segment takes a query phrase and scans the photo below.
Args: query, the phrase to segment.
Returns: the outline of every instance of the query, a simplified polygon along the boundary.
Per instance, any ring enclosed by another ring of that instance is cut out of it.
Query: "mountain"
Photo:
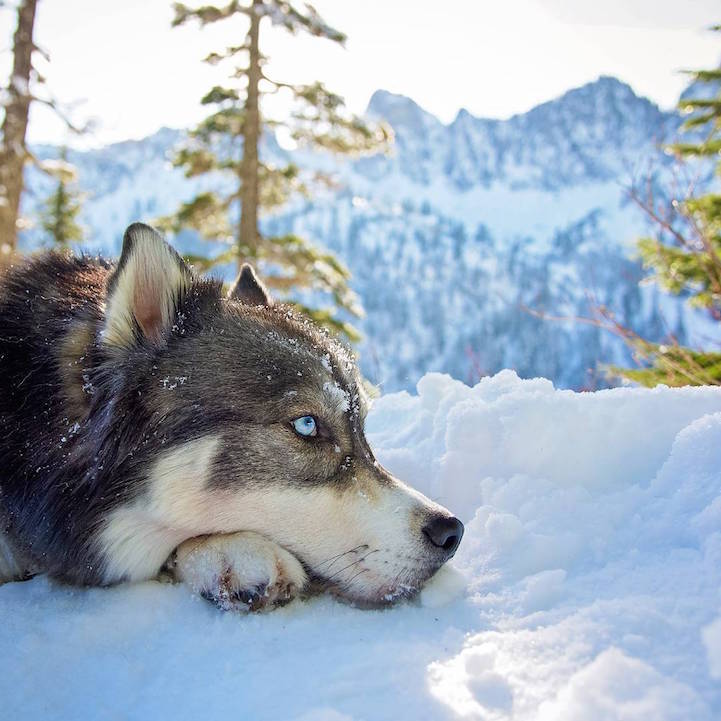
[[[605,77],[507,120],[476,118],[463,109],[447,126],[407,97],[379,90],[371,98],[367,113],[391,124],[397,140],[392,154],[345,161],[307,150],[284,150],[269,133],[261,151],[269,161],[294,160],[309,173],[320,168],[334,176],[334,183],[308,198],[298,198],[262,221],[264,233],[302,233],[339,255],[353,271],[353,285],[367,312],[359,326],[365,338],[359,348],[362,370],[387,391],[411,387],[424,372],[439,369],[469,382],[503,367],[515,368],[522,376],[544,375],[562,387],[598,387],[608,383],[597,363],[630,363],[625,344],[615,334],[586,323],[543,320],[539,314],[568,318],[590,315],[595,304],[609,308],[620,322],[647,337],[659,339],[673,332],[683,343],[707,332],[704,317],[651,287],[638,286],[644,273],[633,255],[635,238],[648,229],[643,215],[627,198],[627,187],[647,177],[656,189],[671,172],[671,162],[658,145],[675,134],[681,122],[677,114],[664,112],[617,79]],[[225,178],[188,179],[168,161],[183,132],[164,128],[148,138],[70,154],[87,195],[83,219],[90,231],[89,250],[117,254],[124,227],[133,220],[148,220],[171,211],[201,188],[223,186]],[[48,180],[30,169],[24,211],[30,215],[47,190]],[[203,246],[189,231],[176,240],[187,253]],[[21,239],[25,247],[34,247],[42,241],[32,228]],[[39,157],[57,156],[56,147],[37,148]]]
[[[408,99],[378,90],[371,99],[369,112],[389,121],[394,127],[404,174],[418,182],[428,182],[441,171],[458,190],[465,191],[477,185],[487,187],[498,182],[515,189],[532,187],[552,191],[580,183],[612,180],[630,168],[639,160],[638,149],[665,137],[677,124],[676,117],[663,113],[650,101],[636,96],[629,86],[609,77],[602,77],[596,82],[568,92],[560,99],[542,104],[525,114],[514,116],[508,120],[492,120],[476,118],[463,109],[449,126],[445,126]]]

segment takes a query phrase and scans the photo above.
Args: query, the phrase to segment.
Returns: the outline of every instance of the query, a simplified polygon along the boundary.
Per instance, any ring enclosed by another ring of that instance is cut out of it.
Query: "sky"
[[[326,20],[349,35],[345,48],[324,40],[290,36],[278,28],[263,27],[261,44],[270,61],[267,71],[272,78],[295,82],[322,81],[345,97],[350,110],[362,114],[374,89],[382,88],[408,96],[447,123],[463,108],[478,116],[502,118],[527,110],[602,75],[615,75],[665,108],[673,107],[686,81],[680,69],[713,66],[721,60],[721,36],[704,29],[721,21],[720,0],[395,0],[316,0],[314,4]],[[199,100],[212,85],[224,82],[228,72],[202,64],[201,59],[211,50],[238,43],[243,33],[242,22],[220,23],[200,31],[197,25],[170,29],[171,3],[163,0],[39,0],[35,41],[50,54],[51,63],[40,62],[54,96],[72,107],[77,121],[93,120],[95,130],[83,139],[71,138],[49,111],[36,106],[31,115],[29,141],[92,146],[148,135],[163,126],[188,127],[204,116]],[[15,21],[11,8],[0,11],[0,79],[9,75],[11,36]],[[285,108],[279,100],[271,110],[281,115]]]

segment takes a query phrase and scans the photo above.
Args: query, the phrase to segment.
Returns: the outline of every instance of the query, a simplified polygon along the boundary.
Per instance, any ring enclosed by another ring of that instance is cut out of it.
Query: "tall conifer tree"
[[[185,226],[197,230],[204,239],[227,242],[228,250],[213,257],[192,257],[188,259],[205,269],[219,264],[251,262],[258,265],[268,286],[283,293],[303,288],[332,298],[332,306],[324,309],[300,307],[317,321],[354,339],[357,335],[351,326],[337,317],[339,308],[355,316],[362,313],[355,295],[349,288],[349,271],[331,254],[320,250],[307,240],[296,235],[264,238],[259,229],[259,212],[284,204],[292,193],[304,190],[298,168],[292,163],[279,168],[260,158],[259,149],[264,128],[284,127],[297,143],[348,155],[380,150],[390,138],[386,130],[345,112],[343,99],[320,83],[292,84],[273,79],[266,74],[267,58],[262,54],[260,39],[267,25],[282,28],[292,35],[305,34],[343,44],[346,36],[326,23],[314,8],[306,4],[303,10],[284,0],[253,0],[245,4],[232,0],[226,6],[208,5],[193,8],[175,3],[174,27],[195,20],[202,26],[243,17],[248,27],[240,43],[210,54],[204,61],[212,65],[231,65],[230,83],[213,87],[200,101],[214,111],[190,133],[188,144],[177,154],[176,163],[184,168],[188,178],[221,171],[233,179],[228,192],[204,192],[182,205],[175,215],[160,222],[165,228],[176,232]],[[293,109],[288,119],[281,122],[262,117],[262,99],[265,94],[282,92],[291,96]]]
[[[33,40],[33,33],[37,1],[33,0],[22,0],[18,6],[16,31],[13,37],[13,62],[4,105],[4,115],[0,131],[0,262],[14,252],[17,244],[18,217],[23,186],[23,169],[28,156],[25,142],[32,97],[30,87],[34,72],[32,56],[37,49]]]
[[[18,230],[21,225],[20,215],[21,199],[24,189],[24,170],[26,163],[33,162],[43,171],[45,166],[34,157],[27,146],[26,138],[31,106],[36,102],[52,109],[73,133],[82,133],[89,129],[87,125],[81,127],[75,124],[68,112],[50,93],[43,75],[38,69],[36,61],[38,56],[49,62],[49,54],[35,43],[33,36],[38,0],[20,0],[17,5],[17,23],[12,44],[12,67],[7,87],[3,88],[2,119],[0,126],[0,266],[4,265],[12,256],[17,247]]]

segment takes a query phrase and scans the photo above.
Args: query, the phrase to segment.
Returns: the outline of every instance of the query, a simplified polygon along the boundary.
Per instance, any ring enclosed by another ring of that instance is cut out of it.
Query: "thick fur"
[[[223,607],[261,608],[286,599],[311,582],[361,603],[383,603],[414,592],[454,551],[463,528],[443,548],[428,540],[428,523],[451,515],[386,472],[375,460],[362,431],[367,401],[352,356],[339,344],[285,306],[274,304],[248,265],[227,297],[217,281],[198,278],[154,230],[136,223],[127,230],[119,263],[47,252],[5,273],[0,289],[0,581],[40,571],[71,583],[98,585],[155,577],[170,556],[175,575]],[[302,438],[293,429],[293,419],[310,414],[318,420],[318,437]]]

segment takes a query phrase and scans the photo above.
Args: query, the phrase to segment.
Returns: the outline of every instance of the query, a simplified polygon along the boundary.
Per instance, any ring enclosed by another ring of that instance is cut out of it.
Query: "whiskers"
[[[369,557],[373,554],[379,552],[379,548],[366,552],[362,557],[358,558],[350,563],[339,569],[329,576],[325,576],[324,579],[327,584],[331,584],[332,581],[346,571],[360,565]],[[366,545],[364,550],[368,548]],[[344,582],[348,583],[349,581]]]
[[[336,561],[350,554],[367,550],[369,546],[366,544],[361,544],[343,553],[338,554],[329,558],[315,566],[316,571],[321,574],[325,574]],[[322,572],[321,569],[327,565],[327,567]]]
[[[376,569],[368,567],[365,561],[375,554],[390,553],[385,549],[370,549],[368,544],[360,544],[341,553],[336,554],[311,567],[306,566],[310,582],[306,590],[306,595],[312,595],[329,592],[340,599],[361,607],[377,608],[389,605],[396,601],[414,596],[417,592],[425,579],[426,574],[414,563],[407,562],[420,560],[412,556],[399,556],[395,554]],[[391,581],[390,575],[385,577],[381,569],[395,574]],[[373,577],[363,585],[363,575]],[[400,560],[402,564],[400,567],[395,566]]]

